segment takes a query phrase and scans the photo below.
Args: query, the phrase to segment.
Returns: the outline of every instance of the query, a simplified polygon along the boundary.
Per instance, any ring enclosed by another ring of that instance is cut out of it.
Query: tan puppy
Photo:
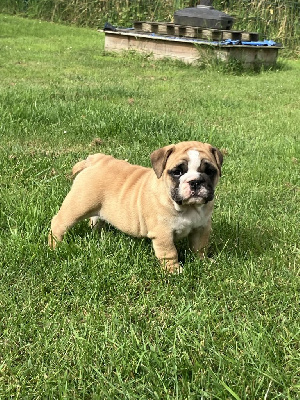
[[[165,269],[171,272],[180,272],[177,252],[174,241],[188,236],[191,250],[202,258],[209,239],[211,227],[211,217],[213,209],[214,190],[221,174],[221,167],[223,160],[221,152],[216,148],[208,144],[195,141],[189,141],[163,147],[151,153],[152,168],[137,166],[101,153],[89,156],[86,160],[78,163],[73,167],[73,174],[78,174],[57,215],[52,219],[49,237],[49,244],[53,249],[57,242],[61,241],[66,231],[79,221],[86,218],[91,218],[92,225],[96,223],[98,219],[108,222],[125,233],[138,237],[147,237],[152,240],[155,253]]]

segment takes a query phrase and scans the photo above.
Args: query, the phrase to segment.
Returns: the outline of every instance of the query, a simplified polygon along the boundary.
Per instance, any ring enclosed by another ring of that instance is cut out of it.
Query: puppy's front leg
[[[210,222],[204,227],[202,227],[194,230],[188,235],[189,245],[190,249],[201,259],[205,258],[207,247],[209,242],[209,238],[211,230],[211,222]]]
[[[178,254],[173,239],[173,235],[164,236],[159,236],[153,238],[152,242],[156,257],[158,258],[160,262],[162,267],[167,271],[171,273],[178,273],[182,272],[182,268],[178,262]]]

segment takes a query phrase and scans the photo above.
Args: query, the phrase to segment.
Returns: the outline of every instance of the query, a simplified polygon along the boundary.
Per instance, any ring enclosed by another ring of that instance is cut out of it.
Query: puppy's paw
[[[178,263],[175,265],[173,265],[172,269],[168,272],[174,274],[178,274],[178,275],[183,273],[183,267]]]
[[[167,260],[163,259],[165,260],[161,260],[161,264],[163,269],[167,272],[171,274],[181,274],[183,271],[183,269],[181,265],[176,261],[171,260]]]

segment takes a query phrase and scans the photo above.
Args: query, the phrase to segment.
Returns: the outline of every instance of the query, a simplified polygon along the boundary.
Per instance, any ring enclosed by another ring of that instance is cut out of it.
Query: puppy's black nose
[[[193,180],[189,182],[190,187],[192,191],[196,191],[200,189],[201,183],[202,183],[201,180]]]

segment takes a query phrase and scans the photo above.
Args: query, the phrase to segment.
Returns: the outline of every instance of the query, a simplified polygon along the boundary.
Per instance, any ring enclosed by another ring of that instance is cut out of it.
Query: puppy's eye
[[[183,175],[183,173],[182,169],[178,168],[173,170],[172,171],[172,175],[175,177],[179,177]]]
[[[181,177],[186,171],[187,173],[187,166],[184,165],[184,164],[174,167],[171,171],[170,169],[169,174],[173,177],[177,179]]]
[[[209,164],[207,164],[205,168],[205,173],[210,176],[214,176],[217,172],[216,168]]]

